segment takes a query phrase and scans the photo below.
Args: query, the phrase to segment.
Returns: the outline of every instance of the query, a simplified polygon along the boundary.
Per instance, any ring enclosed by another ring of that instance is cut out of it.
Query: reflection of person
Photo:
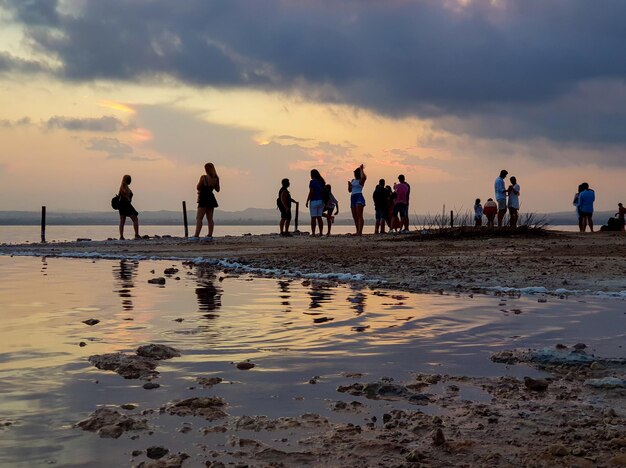
[[[519,215],[519,203],[520,187],[517,183],[516,176],[511,176],[510,181],[511,185],[507,188],[508,200],[507,206],[508,204],[510,227],[516,229]]]
[[[481,201],[478,197],[475,201],[474,210],[474,215],[475,227],[479,227],[482,226],[483,210],[483,208],[481,204]]]
[[[405,176],[401,174],[398,177],[399,183],[394,184],[394,194],[395,192],[393,214],[400,217],[400,228],[401,232],[409,232],[409,225],[408,210],[410,195],[410,185],[405,182]]]
[[[323,233],[323,227],[322,214],[325,203],[324,201],[325,181],[317,169],[313,169],[310,173],[311,179],[309,186],[309,191],[305,205],[305,206],[309,208],[311,219],[311,234],[313,238],[315,234],[316,225],[319,227],[320,237]]]
[[[494,222],[496,215],[498,212],[498,206],[495,201],[490,197],[485,204],[483,210],[484,215],[487,217],[487,225],[490,229],[494,227]]]
[[[222,289],[214,284],[214,273],[210,270],[199,268],[198,267],[197,272],[198,277],[195,291],[200,312],[212,312],[220,309],[222,304],[221,303]],[[209,313],[204,315],[205,318],[212,319],[218,317],[214,314]]]
[[[123,233],[126,220],[126,217],[130,217],[132,221],[135,235],[135,239],[140,239],[139,231],[138,214],[132,204],[133,193],[129,186],[132,180],[130,175],[124,175],[118,193],[120,200],[118,211],[120,216],[119,231],[121,241],[125,239]]]
[[[364,225],[364,220],[363,211],[366,204],[362,191],[367,178],[367,177],[364,171],[364,165],[362,164],[354,170],[354,178],[350,181],[348,181],[348,191],[351,195],[351,209],[357,236],[361,236]]]
[[[375,234],[385,234],[385,226],[389,210],[389,194],[385,187],[385,180],[381,178],[373,193],[373,197],[375,212]]]
[[[289,226],[292,215],[291,214],[291,207],[292,201],[290,193],[288,189],[290,182],[288,178],[284,178],[281,182],[281,188],[278,193],[277,204],[281,214],[281,217],[279,227],[281,236],[292,236],[289,232]]]
[[[327,220],[327,236],[330,236],[331,232],[331,227],[335,220],[335,217],[338,213],[338,201],[332,192],[332,188],[330,184],[326,184],[326,192],[327,200],[325,200],[325,205],[323,211],[323,213]]]
[[[626,207],[625,209],[622,203],[618,203],[618,212],[614,215],[618,217],[620,228],[621,231],[625,231],[625,225]]]
[[[495,198],[497,203],[498,213],[498,227],[502,227],[502,223],[507,210],[506,195],[505,180],[504,180],[508,173],[509,172],[505,170],[501,170],[500,174],[495,180],[494,186],[495,192]]]
[[[595,196],[595,192],[589,188],[589,184],[585,182],[581,185],[582,191],[579,196],[578,205],[582,219],[582,232],[585,232],[587,225],[589,225],[590,231],[594,232],[593,220],[592,219],[594,207]]]
[[[213,163],[208,163],[204,166],[206,174],[201,176],[197,185],[198,197],[198,206],[196,220],[196,229],[193,238],[198,238],[202,229],[203,219],[206,216],[208,228],[207,240],[212,240],[214,225],[213,217],[214,213],[214,209],[219,207],[213,191],[220,192],[220,181]]]
[[[113,267],[114,278],[116,279],[120,289],[116,291],[122,299],[122,306],[124,310],[133,310],[133,305],[131,291],[134,286],[134,278],[137,274],[137,270],[139,262],[135,260],[122,259],[119,263],[119,268]]]

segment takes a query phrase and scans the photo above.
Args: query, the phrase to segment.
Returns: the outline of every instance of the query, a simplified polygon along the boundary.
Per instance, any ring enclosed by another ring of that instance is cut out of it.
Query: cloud
[[[487,0],[457,1],[428,0],[379,2],[354,0],[288,2],[283,0],[231,0],[227,2],[199,0],[134,2],[127,0],[86,0],[77,4],[49,0],[0,0],[22,27],[35,50],[59,59],[61,77],[70,80],[157,80],[166,76],[194,86],[241,87],[301,94],[313,100],[345,103],[394,117],[415,116],[434,118],[447,128],[488,138],[546,138],[558,141],[570,138],[597,144],[623,140],[624,117],[617,102],[605,112],[589,110],[583,88],[597,82],[623,83],[626,76],[626,56],[619,53],[626,39],[622,20],[626,15],[626,2],[608,1],[599,6],[587,0],[552,1],[538,0]],[[579,101],[575,116],[564,102],[565,97]]]
[[[156,159],[150,158],[135,156],[133,147],[114,138],[93,138],[89,140],[89,145],[85,148],[89,150],[102,152],[106,153],[109,159],[124,159],[138,161],[152,161]]]
[[[63,129],[71,131],[111,132],[128,130],[134,128],[133,124],[128,124],[112,116],[105,116],[98,118],[76,118],[56,116],[49,119],[45,124],[46,128],[51,129]]]
[[[9,53],[0,50],[0,73],[14,72],[25,73],[34,73],[50,71],[49,67],[36,61],[23,59],[23,58],[16,57]]]
[[[14,121],[6,119],[0,119],[0,128],[13,128],[17,127],[30,125],[32,122],[30,118],[28,117],[24,117]]]

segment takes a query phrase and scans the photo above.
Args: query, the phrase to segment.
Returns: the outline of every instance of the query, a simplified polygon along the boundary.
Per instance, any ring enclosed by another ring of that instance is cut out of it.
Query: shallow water
[[[0,427],[0,465],[7,466],[128,466],[132,450],[159,444],[194,455],[184,466],[202,466],[204,460],[197,445],[216,446],[226,443],[224,434],[202,435],[196,430],[211,424],[203,420],[162,415],[149,419],[155,433],[132,440],[127,432],[118,439],[104,439],[71,426],[101,406],[136,403],[140,410],[157,409],[168,401],[195,396],[219,395],[227,401],[229,415],[295,416],[314,411],[330,418],[362,424],[365,417],[380,414],[402,403],[368,400],[369,414],[337,414],[329,410],[329,401],[360,399],[336,392],[337,386],[354,382],[342,374],[355,371],[367,374],[362,380],[370,382],[386,376],[401,382],[410,380],[413,372],[479,376],[506,375],[533,375],[538,372],[523,366],[509,367],[489,362],[490,352],[517,347],[537,347],[586,342],[598,355],[623,357],[626,332],[623,301],[548,297],[548,303],[540,303],[535,296],[509,297],[454,295],[420,295],[298,280],[253,277],[185,266],[181,262],[0,257],[0,312],[3,325],[0,329],[0,420],[13,424]],[[87,360],[90,355],[111,352],[133,352],[141,344],[162,343],[181,349],[182,357],[160,362],[160,389],[143,390],[141,380],[126,380],[114,373],[95,369]],[[196,385],[196,377],[218,376],[228,381],[206,390]],[[172,265],[180,270],[161,286],[146,283]],[[249,359],[257,365],[252,371],[238,371],[232,362]],[[466,399],[486,398],[477,388],[462,388]],[[177,431],[186,421],[194,429],[186,435]],[[282,434],[273,432],[266,442],[275,444]],[[91,327],[81,322],[92,317],[101,322]],[[313,376],[320,376],[317,385],[308,384]],[[313,321],[323,317],[333,319],[321,324]]]

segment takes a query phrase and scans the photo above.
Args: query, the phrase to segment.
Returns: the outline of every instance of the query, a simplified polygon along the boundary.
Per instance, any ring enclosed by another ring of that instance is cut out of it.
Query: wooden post
[[[454,226],[454,213],[452,209],[450,212],[450,227],[453,228]]]
[[[46,230],[46,206],[42,206],[41,213],[41,243],[46,243],[45,228]]]
[[[186,205],[186,201],[182,201],[183,218],[184,224],[184,237],[187,238],[188,238],[188,222]]]
[[[296,201],[295,204],[295,221],[294,232],[299,232],[298,229],[299,211],[299,202]]]

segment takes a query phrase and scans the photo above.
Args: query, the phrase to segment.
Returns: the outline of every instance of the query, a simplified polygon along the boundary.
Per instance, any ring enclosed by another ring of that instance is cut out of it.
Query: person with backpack
[[[331,227],[335,220],[335,217],[338,213],[338,202],[332,192],[332,188],[330,184],[326,184],[324,193],[323,194],[323,198],[325,203],[323,211],[323,215],[326,217],[327,221],[328,230],[327,231],[327,238],[331,233]],[[335,212],[333,215],[333,210]]]
[[[323,222],[322,217],[324,205],[325,205],[324,198],[327,197],[326,190],[326,182],[317,169],[312,169],[310,173],[311,180],[309,184],[309,191],[305,205],[305,206],[309,208],[311,219],[311,233],[312,237],[315,237],[316,225],[319,229],[320,236],[323,236]]]
[[[364,165],[362,164],[354,170],[354,179],[348,182],[348,190],[351,195],[351,208],[357,236],[361,236],[364,225],[364,220],[363,211],[366,204],[365,199],[362,193],[367,177],[364,171]]]
[[[291,219],[291,209],[292,199],[288,187],[290,186],[290,182],[288,178],[284,178],[281,182],[281,187],[278,193],[277,206],[280,211],[281,215],[280,223],[279,227],[281,236],[291,237],[289,231],[289,227]]]
[[[118,192],[119,201],[118,204],[118,208],[120,219],[119,228],[120,240],[125,240],[123,233],[126,220],[126,217],[130,217],[132,221],[135,234],[135,239],[140,239],[138,217],[138,213],[132,204],[133,193],[129,186],[132,180],[130,175],[124,175]]]

